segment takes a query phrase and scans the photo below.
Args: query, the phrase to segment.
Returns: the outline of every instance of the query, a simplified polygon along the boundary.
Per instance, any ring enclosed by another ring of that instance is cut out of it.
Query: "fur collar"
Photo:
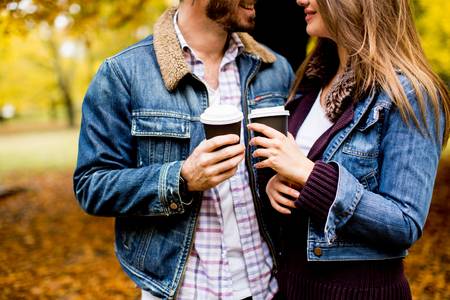
[[[348,106],[352,104],[355,93],[356,83],[353,70],[350,66],[347,66],[343,74],[336,78],[332,84],[331,88],[325,99],[325,110],[327,118],[334,123],[335,123]],[[317,88],[321,88],[330,81],[336,72],[338,67],[336,59],[330,60],[330,56],[325,53],[318,53],[312,57],[306,67],[305,74],[305,84],[308,86],[312,85]]]
[[[179,44],[173,24],[173,18],[176,11],[176,6],[165,11],[163,14],[155,24],[154,29],[154,46],[157,59],[166,88],[170,91],[174,90],[182,78],[190,73],[188,66],[185,61],[182,51]],[[247,33],[238,33],[240,39],[245,47],[244,52],[255,56],[262,60],[265,63],[274,63],[276,60],[276,56],[267,49],[257,42]]]

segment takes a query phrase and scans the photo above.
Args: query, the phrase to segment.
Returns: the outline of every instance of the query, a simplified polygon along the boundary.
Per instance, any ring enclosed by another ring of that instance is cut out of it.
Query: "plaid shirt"
[[[272,299],[278,288],[276,280],[271,273],[273,264],[268,247],[261,236],[259,230],[247,173],[245,163],[241,162],[235,175],[220,185],[204,192],[192,250],[188,259],[185,273],[177,299],[229,299],[236,300],[236,296],[233,291],[232,278],[229,258],[227,254],[227,240],[224,236],[224,226],[236,221],[241,249],[241,253],[245,267],[251,295],[255,300],[266,299]],[[244,47],[237,34],[232,34],[228,48],[221,62],[219,74],[219,85],[216,91],[211,90],[204,79],[204,64],[196,57],[194,52],[186,43],[175,21],[175,28],[187,63],[191,68],[191,72],[203,81],[209,90],[210,104],[214,101],[223,104],[231,104],[241,109],[241,93],[239,73],[235,59],[243,51]],[[224,201],[230,201],[231,213],[222,210]]]

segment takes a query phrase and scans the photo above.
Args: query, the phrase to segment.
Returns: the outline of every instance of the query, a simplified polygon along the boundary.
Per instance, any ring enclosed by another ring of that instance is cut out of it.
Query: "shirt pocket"
[[[162,164],[186,159],[189,153],[189,143],[191,135],[191,123],[190,116],[174,112],[160,111],[134,111],[132,117],[132,125],[131,134],[137,139],[138,149],[138,167],[153,164]]]

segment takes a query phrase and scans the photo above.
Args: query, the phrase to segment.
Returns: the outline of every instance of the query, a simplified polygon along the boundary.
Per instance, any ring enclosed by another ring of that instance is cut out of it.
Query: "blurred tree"
[[[425,53],[433,68],[447,83],[450,87],[450,1],[446,0],[436,0],[431,3],[425,0],[414,0],[415,13],[416,17],[416,23]]]
[[[20,36],[26,41],[35,40],[35,36],[44,46],[46,59],[34,53],[18,59],[24,60],[28,59],[34,61],[34,69],[27,65],[28,69],[22,71],[47,73],[51,70],[54,83],[53,87],[59,91],[60,102],[65,108],[69,127],[75,125],[74,91],[73,80],[82,80],[86,86],[97,67],[98,62],[127,45],[149,34],[151,30],[151,26],[157,16],[166,8],[167,4],[165,0],[121,0],[60,0],[56,1],[40,0],[23,0],[19,1],[0,1],[0,18],[1,50],[21,44],[15,37]],[[50,107],[54,106],[55,98],[45,99]]]

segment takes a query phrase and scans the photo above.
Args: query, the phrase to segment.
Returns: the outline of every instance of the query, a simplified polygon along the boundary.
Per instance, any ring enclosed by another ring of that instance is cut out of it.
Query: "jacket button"
[[[178,205],[175,203],[173,202],[169,205],[170,209],[175,210],[179,209],[178,208]]]
[[[313,251],[315,255],[319,257],[322,256],[322,249],[319,247],[315,247]]]

